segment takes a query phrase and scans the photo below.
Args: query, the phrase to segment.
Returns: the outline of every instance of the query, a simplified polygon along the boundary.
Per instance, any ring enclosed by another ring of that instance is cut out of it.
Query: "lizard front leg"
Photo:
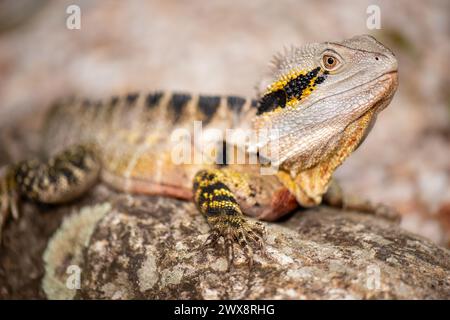
[[[27,198],[41,203],[52,204],[64,203],[75,199],[91,188],[98,178],[100,167],[100,163],[96,155],[95,148],[89,145],[75,145],[49,159],[45,162],[36,159],[24,161],[10,166],[2,179],[0,179],[0,240],[1,238],[1,230],[7,218],[11,213],[14,218],[18,218],[18,206],[20,197]]]
[[[234,244],[237,244],[244,252],[248,260],[250,267],[253,262],[253,250],[249,243],[255,244],[258,249],[263,249],[264,244],[263,240],[264,234],[264,229],[261,223],[249,221],[244,215],[235,195],[231,190],[231,185],[241,183],[238,172],[231,173],[218,169],[211,169],[209,170],[201,170],[195,175],[193,184],[194,200],[199,210],[206,218],[212,230],[205,244],[206,246],[215,245],[220,238],[224,239],[228,259],[229,267],[233,264],[234,256]]]

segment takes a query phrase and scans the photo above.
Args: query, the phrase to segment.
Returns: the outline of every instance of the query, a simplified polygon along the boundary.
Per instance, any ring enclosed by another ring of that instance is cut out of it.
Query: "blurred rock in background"
[[[29,114],[46,107],[54,99],[63,95],[75,94],[100,96],[131,90],[165,89],[223,94],[230,93],[251,96],[272,55],[286,46],[303,44],[307,42],[344,39],[357,34],[370,33],[391,48],[398,56],[400,72],[400,87],[391,105],[381,114],[371,134],[358,151],[338,170],[337,175],[346,190],[375,201],[392,205],[402,213],[402,226],[444,245],[450,245],[450,67],[449,1],[269,1],[234,2],[225,0],[215,1],[87,1],[45,1],[3,0],[0,4],[0,129]],[[66,8],[73,3],[81,7],[81,30],[66,29]],[[367,6],[376,3],[381,9],[381,30],[367,30]],[[6,158],[5,153],[15,154],[2,142],[0,160]]]

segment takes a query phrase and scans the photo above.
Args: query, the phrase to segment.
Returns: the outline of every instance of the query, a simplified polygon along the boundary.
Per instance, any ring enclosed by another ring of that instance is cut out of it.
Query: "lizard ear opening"
[[[272,111],[279,107],[284,108],[286,104],[287,100],[286,92],[283,90],[276,90],[278,91],[271,92],[263,96],[260,100],[258,104],[257,116],[263,113]]]

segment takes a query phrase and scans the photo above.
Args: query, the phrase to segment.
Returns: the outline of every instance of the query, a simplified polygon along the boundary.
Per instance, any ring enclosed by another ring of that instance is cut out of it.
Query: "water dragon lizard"
[[[0,230],[9,215],[18,217],[20,200],[25,198],[44,203],[56,204],[66,202],[81,196],[100,180],[108,186],[125,192],[172,197],[194,201],[212,228],[205,245],[215,245],[223,238],[228,260],[232,265],[235,247],[241,248],[251,264],[254,249],[264,248],[264,229],[260,223],[245,216],[249,215],[259,219],[272,221],[300,206],[307,207],[319,205],[323,201],[333,205],[342,205],[345,199],[332,179],[333,172],[362,142],[374,124],[377,114],[389,104],[397,88],[397,61],[392,52],[370,35],[361,35],[339,42],[312,43],[301,47],[294,47],[275,57],[267,83],[255,99],[231,96],[197,95],[167,92],[132,93],[101,99],[70,98],[59,100],[50,110],[43,130],[42,149],[47,158],[30,159],[10,165],[0,181]],[[211,128],[256,133],[256,142],[241,135],[219,135],[211,133]],[[205,144],[222,146],[209,153],[202,150]],[[196,132],[194,121],[201,125],[202,133]],[[273,169],[270,174],[262,174],[262,169]],[[242,161],[234,161],[243,153]],[[347,206],[358,206],[348,201]],[[173,139],[177,135],[183,139]]]

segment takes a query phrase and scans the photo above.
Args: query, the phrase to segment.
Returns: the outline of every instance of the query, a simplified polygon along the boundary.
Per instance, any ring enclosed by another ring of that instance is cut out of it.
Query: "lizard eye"
[[[340,66],[340,62],[338,58],[332,55],[328,54],[324,54],[322,60],[323,65],[324,69],[328,71],[332,71],[336,69]]]

